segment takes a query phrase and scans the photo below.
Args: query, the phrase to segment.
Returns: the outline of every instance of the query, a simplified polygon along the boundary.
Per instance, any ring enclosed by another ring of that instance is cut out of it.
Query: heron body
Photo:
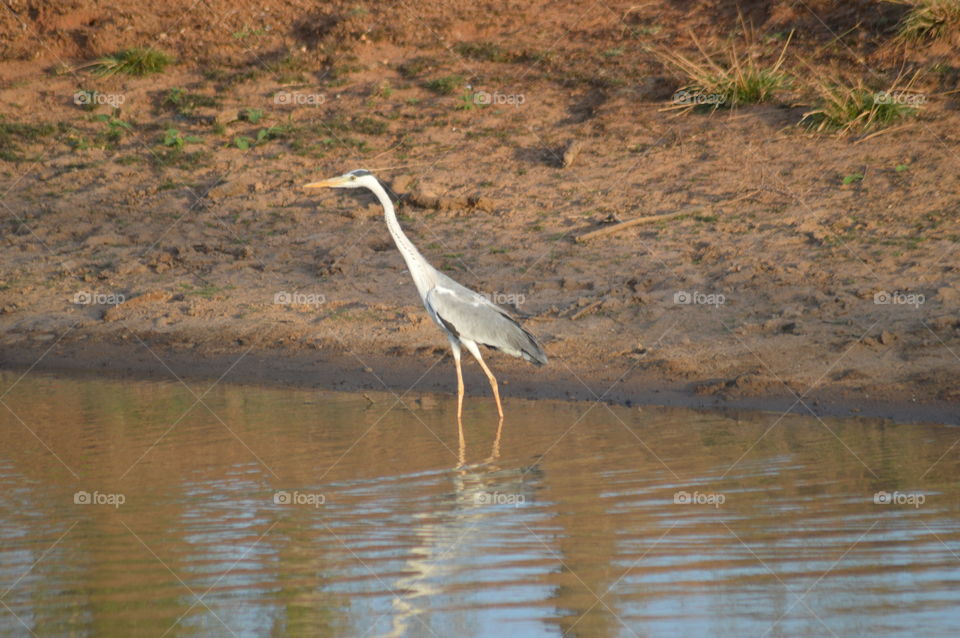
[[[376,196],[383,208],[388,229],[410,272],[425,308],[432,319],[448,337],[456,366],[458,386],[458,423],[461,419],[464,390],[461,365],[461,346],[466,348],[478,362],[489,379],[501,420],[503,412],[496,379],[482,358],[479,347],[483,345],[526,360],[538,366],[548,363],[546,355],[534,336],[517,323],[505,310],[494,304],[486,297],[460,284],[430,265],[402,230],[390,198],[377,178],[368,171],[360,169],[341,176],[306,185],[307,188],[367,188]]]

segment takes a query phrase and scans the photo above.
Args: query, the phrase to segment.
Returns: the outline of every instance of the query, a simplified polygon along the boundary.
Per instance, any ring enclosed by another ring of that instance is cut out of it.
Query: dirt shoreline
[[[159,348],[137,343],[80,343],[45,345],[37,350],[0,348],[0,369],[19,372],[34,371],[52,374],[175,381],[179,378],[201,392],[215,381],[235,384],[274,385],[349,392],[376,391],[415,399],[423,393],[441,394],[454,401],[455,384],[450,356],[399,358],[373,353],[306,353],[241,351],[208,355]],[[671,382],[634,368],[619,370],[572,369],[564,362],[553,362],[552,367],[536,369],[516,365],[498,366],[503,398],[548,399],[588,402],[598,401],[631,407],[664,406],[714,410],[755,411],[836,417],[876,418],[896,423],[936,423],[960,425],[960,413],[952,402],[932,400],[922,401],[903,395],[866,396],[826,384],[803,396],[803,405],[784,387],[751,396],[733,396],[723,393],[704,395],[698,383]],[[486,380],[474,365],[465,370],[467,396],[477,400],[491,400]]]
[[[955,422],[960,411],[960,138],[960,50],[943,40],[898,49],[892,35],[905,8],[891,3],[614,3],[589,11],[575,2],[520,5],[492,13],[482,5],[376,5],[298,0],[264,10],[225,2],[169,2],[158,13],[129,0],[107,5],[78,0],[53,5],[29,0],[30,10],[0,15],[11,37],[0,49],[0,205],[0,367],[30,366],[54,343],[37,368],[155,375],[167,372],[138,342],[191,375],[214,379],[247,350],[231,379],[349,389],[383,387],[361,368],[371,367],[393,391],[403,391],[446,352],[447,342],[427,317],[372,196],[355,192],[304,193],[303,184],[358,168],[372,169],[394,192],[403,229],[434,266],[515,313],[543,343],[552,363],[541,371],[499,355],[489,360],[511,396],[587,399],[606,390],[615,402],[784,410],[808,390],[822,412]],[[698,57],[735,43],[768,66],[782,57],[792,80],[764,104],[679,113],[676,92],[691,82],[663,60],[665,53]],[[815,75],[885,91],[905,68],[922,70],[911,90],[923,107],[891,128],[845,134],[813,133],[802,121],[822,99],[807,80]],[[95,72],[90,63],[126,48],[158,46],[176,59],[145,76]],[[433,368],[417,390],[451,392],[453,378],[448,360]],[[582,242],[577,239],[626,220],[667,215]],[[488,392],[472,361],[467,373],[470,393]]]

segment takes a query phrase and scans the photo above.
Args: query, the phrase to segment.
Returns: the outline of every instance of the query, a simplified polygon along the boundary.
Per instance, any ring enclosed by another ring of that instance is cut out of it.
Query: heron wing
[[[547,364],[547,357],[534,337],[521,326],[506,312],[481,295],[455,282],[445,276],[428,292],[425,301],[429,312],[436,317],[441,325],[459,339],[468,340],[499,350],[516,357],[521,357],[537,365]]]

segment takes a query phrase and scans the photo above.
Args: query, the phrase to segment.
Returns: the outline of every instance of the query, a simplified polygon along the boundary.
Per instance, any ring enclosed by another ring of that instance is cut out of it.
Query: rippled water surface
[[[167,383],[82,379],[0,373],[1,389],[12,388],[0,403],[0,635],[9,636],[792,636],[955,636],[960,622],[960,508],[957,486],[960,430],[953,427],[649,408],[631,409],[584,403],[506,401],[507,419],[499,435],[491,398],[467,398],[463,446],[459,440],[452,397],[360,395],[242,386]]]

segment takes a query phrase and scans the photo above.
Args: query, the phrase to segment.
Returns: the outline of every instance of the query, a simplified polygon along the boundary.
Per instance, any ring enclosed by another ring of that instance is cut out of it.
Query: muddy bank
[[[440,399],[456,400],[452,358],[439,353],[401,358],[366,353],[344,352],[310,353],[246,351],[204,355],[152,346],[132,338],[120,343],[91,343],[85,339],[69,344],[45,344],[37,350],[0,349],[0,361],[6,369],[75,375],[96,375],[186,382],[198,396],[219,381],[237,384],[284,385],[352,392],[371,391],[388,393],[407,402],[416,401],[425,393],[442,393]],[[954,403],[942,401],[920,401],[906,394],[883,393],[875,395],[840,390],[826,385],[799,397],[783,386],[748,391],[749,381],[707,383],[711,391],[705,391],[703,384],[667,380],[631,366],[625,369],[572,368],[564,362],[540,369],[500,361],[497,370],[508,411],[510,398],[571,400],[584,402],[585,409],[593,402],[634,406],[669,406],[702,409],[750,410],[807,415],[846,417],[874,417],[899,422],[918,422],[960,424],[960,413]],[[471,401],[487,401],[493,405],[488,384],[478,367],[469,363],[465,369],[466,394]],[[713,385],[725,386],[723,391],[712,391]]]

